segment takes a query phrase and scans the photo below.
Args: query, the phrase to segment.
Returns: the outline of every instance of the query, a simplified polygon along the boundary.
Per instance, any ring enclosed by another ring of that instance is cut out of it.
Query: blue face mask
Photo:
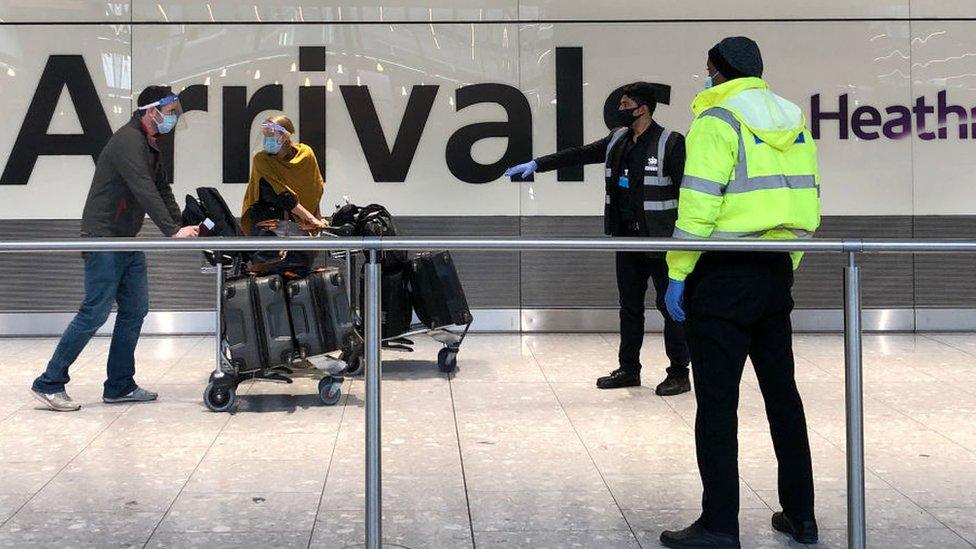
[[[173,130],[177,122],[178,118],[177,114],[163,114],[163,121],[158,123],[157,124],[157,129],[159,133],[164,134],[168,133]]]
[[[708,75],[707,75],[704,80],[704,89],[709,89],[713,87],[713,80],[712,76]]]
[[[266,153],[274,155],[274,154],[278,154],[282,147],[283,141],[279,138],[275,136],[263,136],[263,148]]]

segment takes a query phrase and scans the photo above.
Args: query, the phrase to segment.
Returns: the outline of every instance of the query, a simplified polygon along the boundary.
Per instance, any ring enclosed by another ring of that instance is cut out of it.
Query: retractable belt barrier
[[[314,239],[304,238],[263,238],[219,238],[172,239],[104,238],[93,239],[0,241],[0,253],[162,251],[249,251],[269,248],[292,251],[364,250],[367,255],[365,284],[366,432],[366,505],[365,528],[367,549],[378,549],[382,546],[380,363],[381,340],[380,307],[381,270],[380,253],[385,250],[421,251],[432,250],[476,250],[598,252],[625,251],[728,251],[842,253],[848,256],[844,272],[844,319],[845,347],[848,546],[857,549],[866,548],[865,523],[861,299],[860,274],[856,258],[863,253],[976,253],[976,241],[952,240],[862,240],[846,239],[768,240],[743,239],[725,240],[690,240],[634,238],[542,239],[501,238],[466,238],[462,239],[383,237]],[[222,265],[218,262],[216,267],[218,327],[221,310]],[[220,338],[216,337],[216,361],[220,364],[222,350]]]

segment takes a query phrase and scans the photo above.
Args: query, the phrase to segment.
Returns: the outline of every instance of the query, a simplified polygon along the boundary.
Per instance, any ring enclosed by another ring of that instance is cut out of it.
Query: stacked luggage
[[[344,279],[337,269],[319,269],[304,278],[289,280],[280,275],[249,275],[225,281],[223,288],[223,320],[224,344],[229,355],[223,377],[212,377],[205,393],[205,404],[213,411],[226,411],[233,408],[237,386],[243,381],[256,380],[291,383],[293,377],[321,375],[318,388],[320,400],[326,405],[335,405],[341,397],[342,373],[348,365],[341,359],[329,355],[339,353],[349,356],[361,353],[361,343],[355,330]]]
[[[204,404],[213,411],[233,411],[239,384],[249,380],[291,383],[294,377],[318,377],[319,399],[328,406],[340,401],[343,375],[363,372],[363,295],[360,291],[359,314],[350,302],[349,278],[335,268],[313,268],[309,272],[278,268],[286,262],[255,261],[261,252],[214,252],[205,252],[206,261],[228,276],[222,282],[220,314],[220,362],[204,392]],[[454,264],[448,251],[419,254],[410,260],[405,252],[393,251],[382,255],[382,334],[384,349],[412,351],[413,342],[406,338],[424,333],[444,345],[438,354],[438,367],[443,372],[455,371],[458,350],[473,320]],[[243,235],[243,229],[215,188],[199,188],[196,197],[187,195],[183,224],[201,226],[201,236],[231,237]],[[376,203],[362,208],[348,204],[337,211],[325,236],[397,236],[397,228],[389,211]],[[353,254],[346,253],[347,273],[356,273]],[[265,270],[254,269],[256,265],[271,266]],[[464,329],[459,333],[448,329],[458,326]],[[412,323],[415,310],[420,323]]]
[[[410,260],[405,252],[384,252],[382,259],[381,303],[382,309],[381,330],[385,349],[412,352],[412,342],[408,337],[424,333],[445,345],[438,355],[439,370],[447,373],[455,371],[457,352],[473,320],[456,268],[448,251],[422,253]],[[347,228],[346,232],[359,236],[398,236],[396,225],[390,213],[381,205],[373,204],[363,207],[348,204],[338,209],[332,219],[333,226]],[[362,373],[361,363],[350,363],[350,374]],[[464,327],[460,335],[447,329],[456,326]],[[364,295],[359,291],[359,308],[363,311]],[[419,320],[419,324],[412,324],[414,310]]]
[[[320,400],[327,405],[335,405],[341,398],[342,374],[349,364],[344,360],[362,353],[362,343],[357,332],[346,287],[347,281],[337,268],[317,269],[302,277],[275,273],[246,273],[243,266],[250,254],[236,252],[220,253],[209,252],[204,255],[208,262],[228,267],[229,276],[222,284],[221,308],[222,362],[212,376],[204,394],[204,402],[212,411],[230,411],[236,406],[236,391],[240,383],[251,380],[291,383],[294,377],[319,377],[318,392]],[[183,223],[207,226],[211,236],[239,236],[244,233],[215,189],[201,188],[197,193],[200,199],[188,195]]]

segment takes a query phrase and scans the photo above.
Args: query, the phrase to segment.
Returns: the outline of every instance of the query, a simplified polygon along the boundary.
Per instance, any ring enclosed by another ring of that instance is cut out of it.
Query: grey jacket
[[[83,236],[98,237],[134,237],[140,232],[147,213],[164,235],[171,236],[180,229],[182,212],[176,202],[159,153],[149,144],[137,111],[127,124],[113,134],[98,157],[91,187],[83,211],[81,232]]]

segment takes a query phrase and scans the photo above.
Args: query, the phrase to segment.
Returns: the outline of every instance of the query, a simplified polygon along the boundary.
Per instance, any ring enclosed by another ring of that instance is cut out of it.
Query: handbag
[[[305,277],[312,271],[317,252],[311,251],[264,250],[252,252],[248,266],[248,272],[265,275],[270,274],[279,274],[293,279]],[[264,237],[303,237],[316,236],[318,228],[312,226],[302,225],[288,219],[282,220],[267,220],[255,223],[251,236]]]

